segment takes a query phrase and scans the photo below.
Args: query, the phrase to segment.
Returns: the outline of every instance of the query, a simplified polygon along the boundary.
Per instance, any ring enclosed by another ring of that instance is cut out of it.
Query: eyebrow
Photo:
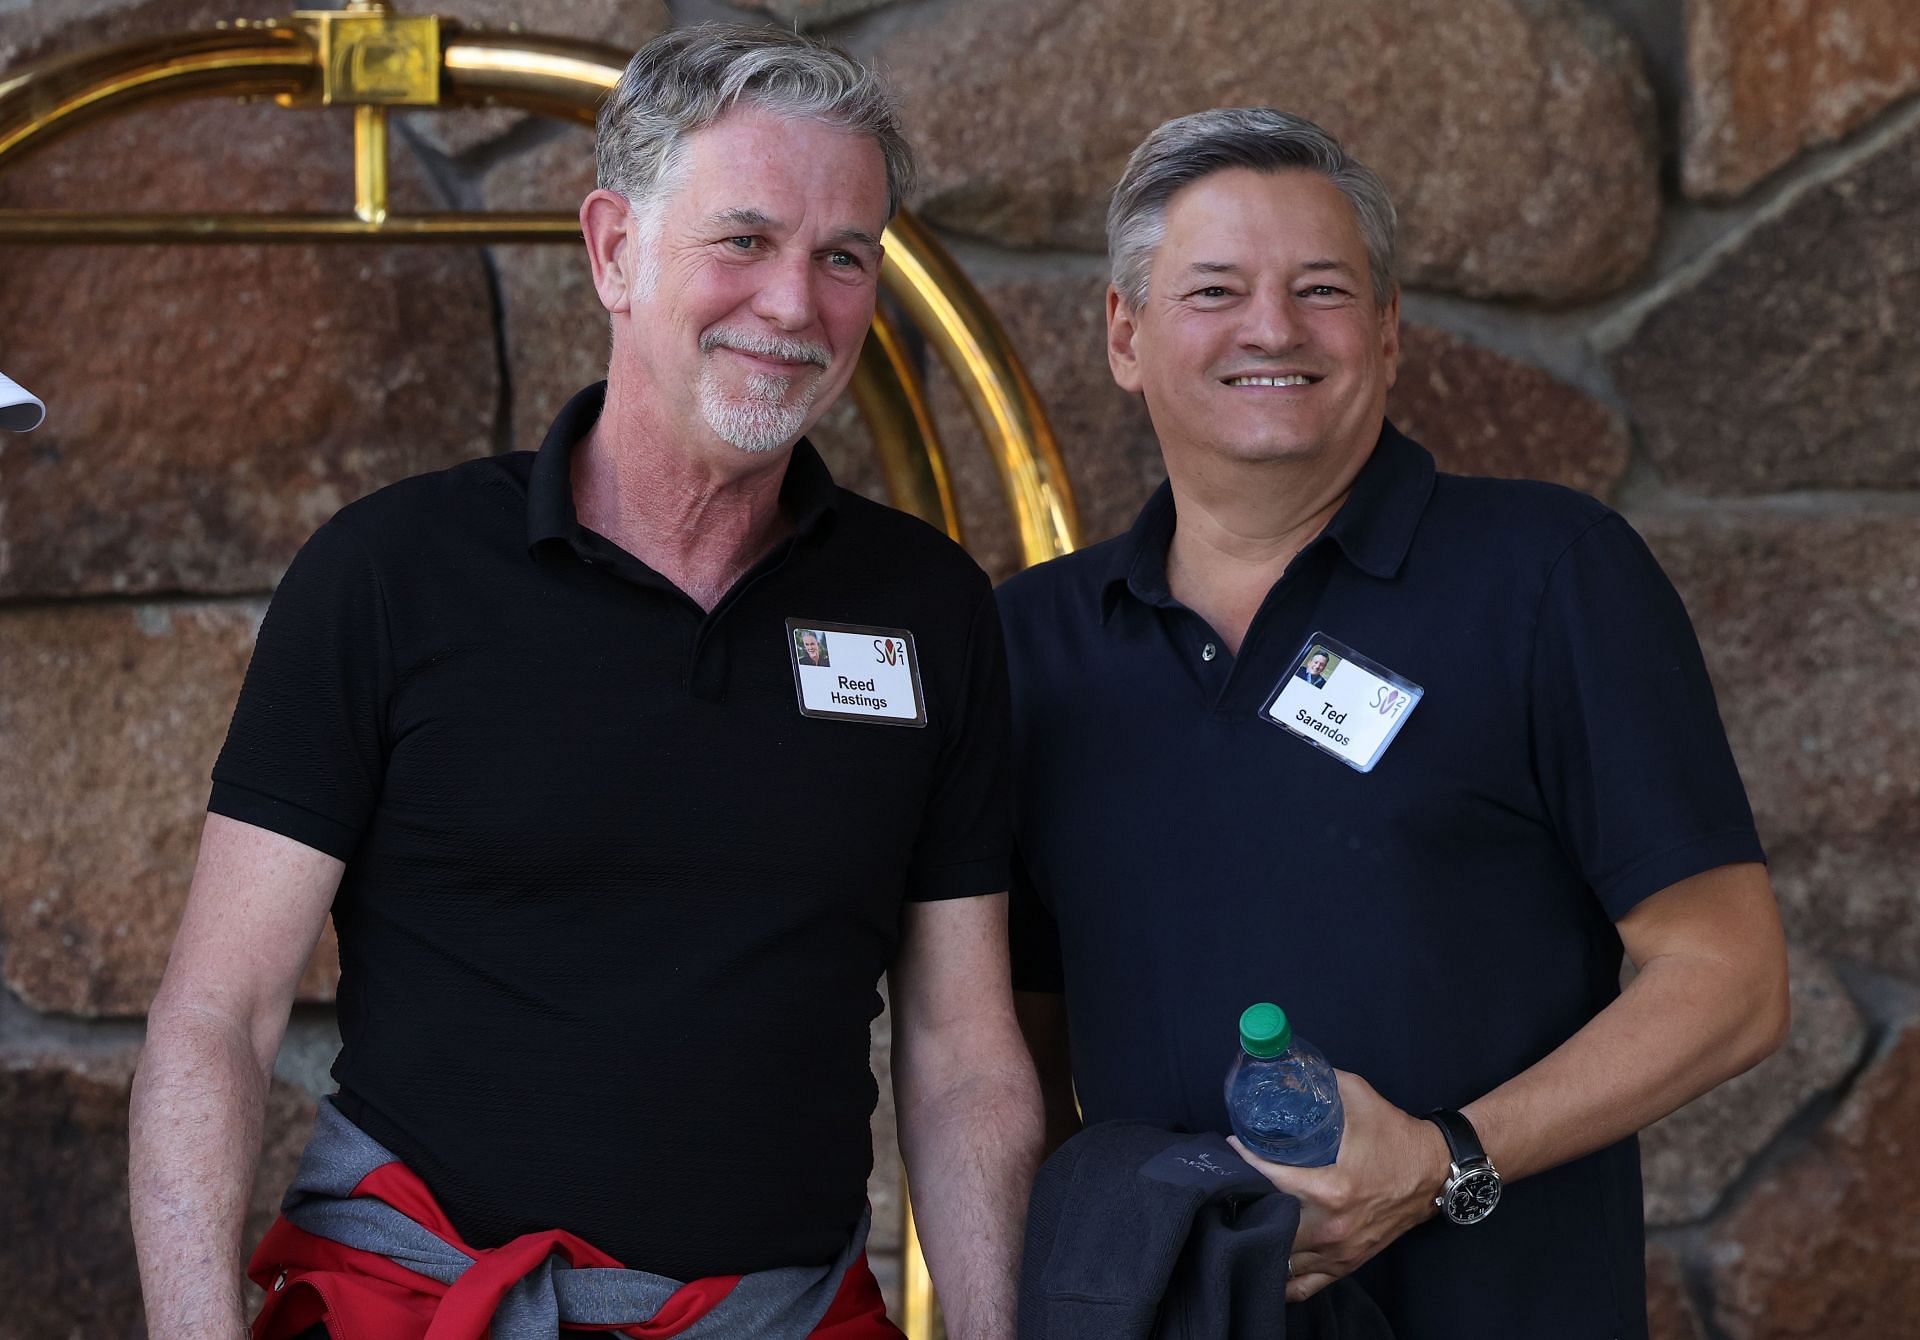
[[[845,228],[836,233],[832,241],[848,241],[860,244],[876,252],[881,249],[882,243],[880,238],[865,230],[856,228]]]
[[[717,212],[710,217],[710,223],[730,225],[748,228],[764,228],[772,225],[776,222],[762,211],[747,207],[736,207]]]

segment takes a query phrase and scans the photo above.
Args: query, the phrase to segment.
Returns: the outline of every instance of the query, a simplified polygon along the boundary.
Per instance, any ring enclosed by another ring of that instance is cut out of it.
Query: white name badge
[[[1263,717],[1361,772],[1372,771],[1423,696],[1424,690],[1418,685],[1317,631],[1309,640],[1261,711]]]
[[[862,626],[789,618],[785,621],[788,657],[793,666],[800,712],[808,717],[918,727],[925,727],[927,717],[913,636],[909,630]]]

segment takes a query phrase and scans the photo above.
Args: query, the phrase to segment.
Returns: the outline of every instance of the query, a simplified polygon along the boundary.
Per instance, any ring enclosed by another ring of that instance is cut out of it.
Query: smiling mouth
[[[804,369],[823,369],[824,365],[811,358],[792,358],[722,345],[720,348],[755,363],[789,372],[798,372]]]
[[[1285,374],[1281,375],[1247,375],[1224,378],[1224,384],[1235,387],[1281,387],[1304,386],[1316,383],[1319,379],[1305,374]]]
[[[701,337],[700,348],[706,355],[719,348],[766,366],[792,370],[810,366],[824,371],[832,362],[832,353],[825,345],[816,342],[781,338],[754,331],[710,330]]]

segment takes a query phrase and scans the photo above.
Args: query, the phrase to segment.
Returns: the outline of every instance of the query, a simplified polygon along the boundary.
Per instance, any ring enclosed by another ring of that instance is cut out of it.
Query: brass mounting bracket
[[[299,94],[282,94],[277,100],[284,106],[353,106],[355,113],[355,215],[363,222],[380,227],[389,218],[386,108],[397,106],[435,106],[441,102],[442,32],[438,15],[398,15],[386,0],[353,0],[344,10],[294,11],[289,24],[311,41],[321,77],[317,87]]]
[[[321,74],[320,86],[310,94],[280,96],[281,105],[370,106],[433,106],[441,102],[442,32],[438,15],[399,14],[383,3],[357,3],[340,10],[294,12],[288,25],[304,32],[313,44]]]

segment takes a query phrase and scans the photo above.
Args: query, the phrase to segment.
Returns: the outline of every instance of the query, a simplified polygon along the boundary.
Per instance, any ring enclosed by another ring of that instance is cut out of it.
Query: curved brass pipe
[[[113,46],[34,65],[0,78],[0,167],[94,121],[125,112],[140,102],[208,96],[268,96],[295,98],[311,95],[320,78],[314,47],[303,33],[287,25],[272,24],[190,33]]]
[[[317,97],[321,78],[318,51],[304,30],[277,20],[258,24],[171,35],[105,47],[32,65],[0,77],[0,167],[98,119],[125,112],[139,102],[204,97],[273,97],[288,105]],[[464,28],[448,19],[443,22],[441,105],[454,107],[503,106],[592,126],[602,96],[617,80],[630,54],[605,45],[576,39]]]
[[[923,330],[939,333],[932,345],[957,381],[988,445],[1018,527],[1024,567],[1072,551],[1079,545],[1079,519],[1062,458],[1036,394],[1001,325],[954,260],[915,217],[903,212],[888,229],[883,280]]]
[[[964,544],[964,532],[945,465],[944,453],[921,378],[900,333],[885,312],[878,308],[849,387],[870,430],[894,504],[943,530],[958,543]]]
[[[457,106],[509,106],[542,115],[593,126],[601,99],[617,82],[630,54],[601,44],[567,38],[467,28],[450,19],[442,21],[447,36],[442,67],[442,102]]]

